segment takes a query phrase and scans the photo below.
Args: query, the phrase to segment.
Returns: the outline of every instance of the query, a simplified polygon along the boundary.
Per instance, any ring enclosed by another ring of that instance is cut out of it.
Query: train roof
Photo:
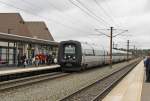
[[[65,41],[61,41],[60,44],[65,44],[69,43],[80,44],[80,42],[79,41],[71,40],[67,40]]]
[[[92,44],[85,42],[73,40],[65,40],[67,41],[62,41],[59,43],[63,44],[70,43],[74,43],[82,46],[83,49],[87,49],[100,50],[107,51],[108,53],[108,50],[104,49],[104,47],[93,44]],[[114,49],[112,49],[112,53],[118,53],[127,54],[127,51],[120,50]],[[128,54],[132,54],[132,52],[128,52]]]
[[[94,50],[106,50],[101,46],[97,46],[99,45],[92,44],[85,42],[81,42],[82,48],[87,49],[91,49],[92,48]]]
[[[101,50],[106,50],[101,46],[99,46],[85,42],[73,40],[67,40],[65,41],[61,41],[60,44],[74,43],[79,45],[80,44],[81,45],[83,49],[88,49]]]
[[[120,53],[127,54],[127,51],[119,50],[113,49],[112,52],[115,53]],[[132,54],[132,52],[128,52],[128,54]]]

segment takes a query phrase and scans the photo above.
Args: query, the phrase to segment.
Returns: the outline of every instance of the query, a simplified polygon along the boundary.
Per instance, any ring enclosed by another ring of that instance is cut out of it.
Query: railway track
[[[140,61],[136,62],[135,62],[126,66],[123,68],[117,71],[112,73],[113,74],[110,74],[107,76],[89,85],[78,90],[72,94],[70,94],[70,95],[63,98],[64,99],[58,99],[61,101],[101,101],[109,92],[118,82],[132,70],[139,62]]]
[[[69,73],[55,72],[51,73],[49,73],[37,75],[32,76],[28,77],[21,78],[7,81],[0,82],[0,91],[8,90],[14,88],[22,86],[31,84],[47,80],[50,80],[62,77],[69,75]]]

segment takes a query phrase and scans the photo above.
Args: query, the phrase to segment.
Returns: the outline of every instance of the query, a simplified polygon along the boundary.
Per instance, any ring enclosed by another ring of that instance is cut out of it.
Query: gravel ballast
[[[128,64],[136,60],[131,60],[133,61],[121,63],[119,64],[113,65],[113,67],[111,68],[108,66],[103,67],[90,70],[82,72],[76,73],[71,74],[71,75],[56,79],[43,81],[44,82],[40,82],[33,84],[29,85],[25,85],[25,86],[12,89],[5,91],[0,91],[0,101],[57,101],[57,100],[62,98],[76,91],[82,87],[84,87],[92,83],[97,80],[106,76],[112,72],[114,72]]]

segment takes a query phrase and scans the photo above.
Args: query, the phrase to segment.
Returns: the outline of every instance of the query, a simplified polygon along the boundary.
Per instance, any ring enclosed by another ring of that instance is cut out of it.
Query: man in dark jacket
[[[149,82],[150,80],[150,53],[145,62],[146,74],[146,81]]]
[[[26,67],[27,63],[27,59],[26,54],[25,52],[24,55],[22,57],[23,66]]]

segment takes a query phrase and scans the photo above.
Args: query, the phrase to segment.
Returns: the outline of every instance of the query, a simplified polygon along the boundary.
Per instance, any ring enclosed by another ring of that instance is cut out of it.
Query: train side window
[[[87,49],[85,49],[85,56],[93,56],[94,54],[93,55],[93,50]]]

